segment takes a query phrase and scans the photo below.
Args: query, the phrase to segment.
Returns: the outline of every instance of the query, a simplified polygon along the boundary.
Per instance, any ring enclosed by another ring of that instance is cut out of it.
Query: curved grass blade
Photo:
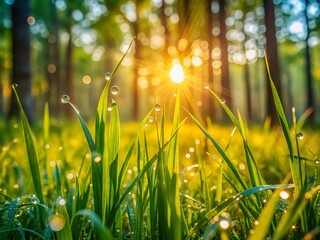
[[[114,221],[114,218],[116,213],[126,197],[127,197],[130,192],[137,183],[140,179],[141,180],[145,173],[152,167],[154,163],[158,158],[159,155],[162,154],[165,149],[169,144],[172,139],[186,120],[185,118],[180,124],[173,134],[170,137],[159,149],[153,156],[143,167],[139,173],[128,186],[124,192],[121,196],[117,203],[115,203],[111,212],[109,216],[108,217],[107,225],[108,225]]]
[[[110,240],[114,239],[110,230],[104,227],[104,226],[101,220],[98,215],[94,212],[89,210],[81,210],[77,212],[75,217],[80,216],[84,216],[89,218],[97,231],[97,233],[96,233],[99,237],[99,239],[106,239]]]
[[[290,203],[286,212],[281,219],[272,238],[274,240],[276,240],[285,239],[289,233],[290,230],[293,225],[297,223],[297,222],[301,217],[304,210],[311,197],[315,194],[320,190],[320,186],[317,186],[310,191],[306,193],[302,193],[297,197],[295,198],[293,202]]]
[[[238,130],[243,140],[244,148],[246,157],[246,161],[248,166],[249,173],[252,184],[252,186],[255,186],[264,185],[265,183],[254,159],[250,149],[248,145],[243,121],[240,112],[238,111],[238,120],[230,109],[225,103],[213,90],[209,88],[210,93],[211,93],[220,104],[227,114],[235,126]]]
[[[71,102],[67,102],[75,111],[79,120],[87,141],[89,148],[91,152],[92,166],[91,164],[92,172],[92,183],[93,187],[94,203],[94,208],[96,213],[101,217],[102,215],[102,190],[101,175],[102,177],[101,168],[101,161],[98,161],[98,159],[101,159],[96,149],[96,147],[91,134],[85,122],[76,108]]]
[[[221,146],[217,143],[209,133],[193,115],[187,110],[186,110],[191,117],[192,119],[199,128],[211,142],[217,150],[226,163],[230,170],[230,176],[232,173],[232,178],[236,180],[236,186],[238,186],[237,189],[239,192],[248,188],[246,184],[242,178],[239,172],[232,161],[228,156]]]
[[[262,240],[266,239],[266,236],[268,232],[275,212],[276,206],[278,202],[280,193],[284,189],[281,185],[272,195],[265,206],[260,214],[259,218],[257,219],[258,223],[254,229],[254,233],[250,236],[248,240]],[[283,182],[283,184],[286,184],[289,180],[290,175],[289,174]]]
[[[190,239],[193,238],[194,234],[198,231],[212,219],[213,217],[218,215],[224,211],[229,207],[234,204],[237,203],[245,198],[257,193],[269,190],[277,189],[281,187],[284,189],[290,189],[294,188],[294,184],[290,184],[286,185],[267,185],[250,188],[239,193],[232,197],[227,199],[220,204],[216,207],[212,209],[208,212],[196,223],[194,227],[190,230],[186,239]]]
[[[16,97],[20,115],[20,119],[23,131],[24,138],[26,147],[29,164],[30,169],[33,182],[33,187],[34,185],[35,192],[41,203],[44,203],[44,199],[43,195],[42,186],[39,168],[38,157],[36,149],[36,141],[26,116],[23,109],[18,95],[14,86],[12,86],[14,92]]]

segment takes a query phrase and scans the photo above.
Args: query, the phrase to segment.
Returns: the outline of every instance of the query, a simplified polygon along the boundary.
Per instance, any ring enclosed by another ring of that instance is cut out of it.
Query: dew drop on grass
[[[296,135],[296,137],[298,140],[302,140],[304,137],[302,133],[300,132],[299,131]]]
[[[105,75],[105,80],[109,81],[111,79],[112,75],[112,73],[108,72],[106,72]]]
[[[148,119],[148,122],[151,123],[155,120],[154,119],[153,116],[150,115]]]
[[[315,164],[319,164],[320,163],[320,159],[316,156],[314,160],[314,162]]]
[[[110,102],[107,107],[107,109],[109,112],[112,111],[112,104]]]
[[[225,104],[226,100],[225,102],[225,99],[221,99],[220,103],[221,101],[221,104]]]
[[[68,104],[70,101],[70,97],[67,95],[62,95],[61,98],[61,102],[65,104]]]
[[[100,156],[96,156],[94,159],[94,163],[95,162],[97,163],[101,161],[101,157]]]
[[[58,197],[57,202],[58,205],[63,206],[66,204],[66,200],[64,198],[60,197]]]
[[[289,193],[285,191],[281,191],[280,194],[280,198],[284,200],[286,200],[290,197]]]
[[[225,220],[221,220],[219,223],[220,227],[223,229],[227,229],[230,225],[229,221]]]
[[[40,200],[35,196],[37,195],[32,195],[31,198],[31,202],[34,204],[39,204],[40,202]]]
[[[204,89],[209,89],[209,85],[210,84],[206,83],[202,86],[204,86]]]
[[[12,86],[13,88],[17,88],[18,86],[18,84],[17,83],[13,83]]]
[[[111,89],[111,94],[116,95],[118,95],[120,91],[120,90],[118,86],[112,86]]]
[[[157,113],[158,112],[161,110],[161,106],[159,104],[155,104],[154,109]]]
[[[65,220],[63,216],[59,214],[55,214],[55,215],[50,216],[49,221],[49,225],[52,231],[57,231],[55,232],[62,230],[65,225]]]

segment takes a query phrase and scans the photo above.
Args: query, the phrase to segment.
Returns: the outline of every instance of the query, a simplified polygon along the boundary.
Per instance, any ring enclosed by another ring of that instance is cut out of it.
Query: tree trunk
[[[65,93],[67,93],[72,101],[74,102],[75,101],[74,97],[75,97],[74,93],[73,80],[73,48],[71,36],[71,30],[70,28],[69,35],[70,37],[68,42],[66,54],[65,75],[65,83],[64,87]],[[66,109],[65,114],[68,118],[72,118],[73,114],[70,110],[69,108],[64,108]]]
[[[307,12],[307,8],[309,3],[309,0],[306,0],[305,12],[305,16],[307,25],[307,30],[306,45],[305,54],[306,64],[305,68],[307,81],[307,107],[312,109],[313,111],[314,109],[314,99],[313,82],[311,70],[312,66],[311,63],[310,48],[308,42],[310,36],[309,21],[309,20]],[[311,113],[311,114],[309,117],[310,120],[314,120],[314,113]]]
[[[0,75],[0,118],[1,120],[5,118],[4,113],[3,95],[3,75],[2,75],[4,68],[4,61],[0,56],[0,72],[1,70]]]
[[[224,99],[229,108],[232,108],[231,94],[230,87],[229,71],[228,52],[228,42],[226,36],[226,22],[225,24],[226,18],[225,1],[223,0],[219,0],[220,12],[219,16],[220,28],[220,38],[221,58],[221,64],[222,62],[221,71],[221,80],[222,92],[222,96]]]
[[[266,55],[270,70],[271,77],[277,89],[279,95],[281,98],[282,91],[279,67],[279,63],[277,45],[275,23],[274,6],[273,1],[268,0],[264,0],[265,15],[266,37]],[[271,119],[271,124],[275,124],[277,121],[277,113],[272,99],[273,99],[271,90],[268,78],[269,77],[267,74],[267,114]]]
[[[139,90],[138,86],[139,70],[139,64],[138,64],[141,60],[141,52],[142,46],[140,40],[138,39],[139,29],[139,15],[140,13],[139,4],[138,0],[136,0],[136,14],[137,18],[135,22],[133,24],[134,35],[136,36],[135,43],[135,55],[134,60],[135,62],[133,70],[134,71],[133,78],[133,82],[132,95],[133,99],[132,104],[133,104],[132,109],[132,116],[134,121],[138,121],[139,111]]]
[[[214,80],[212,62],[212,57],[213,45],[212,41],[213,35],[212,36],[213,20],[212,12],[211,8],[212,0],[206,0],[207,8],[206,6],[207,12],[207,35],[208,49],[209,55],[207,65],[208,65],[207,72],[207,83],[211,86],[209,87],[213,87]],[[215,110],[214,106],[214,102],[211,95],[210,96],[209,92],[204,90],[202,96],[202,100],[204,108],[203,114],[203,118],[205,122],[206,118],[209,117],[213,122],[214,118]]]
[[[33,101],[31,93],[31,56],[30,35],[29,26],[26,19],[30,16],[30,0],[15,0],[11,8],[12,18],[12,84],[18,84],[17,90],[23,108],[28,119],[30,123],[34,123],[36,119]],[[19,112],[16,99],[13,93],[11,96],[11,104],[10,106],[9,117],[15,117],[19,115]]]
[[[48,90],[46,94],[46,100],[49,104],[51,112],[55,116],[59,116],[60,112],[60,104],[59,100],[62,94],[65,94],[61,88],[60,69],[61,64],[60,63],[60,55],[59,32],[59,28],[56,8],[53,2],[50,2],[50,35],[48,39],[47,46],[46,70],[47,76],[48,86]]]

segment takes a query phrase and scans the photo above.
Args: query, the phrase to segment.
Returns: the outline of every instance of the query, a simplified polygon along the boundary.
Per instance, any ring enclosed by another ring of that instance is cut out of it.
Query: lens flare
[[[181,65],[177,63],[175,63],[170,71],[169,75],[171,79],[174,83],[181,83],[184,79],[185,75],[184,74],[183,69]]]

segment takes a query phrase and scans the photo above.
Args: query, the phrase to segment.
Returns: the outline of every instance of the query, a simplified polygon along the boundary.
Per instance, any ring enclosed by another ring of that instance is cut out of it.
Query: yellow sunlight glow
[[[184,80],[185,74],[184,74],[182,66],[178,63],[175,63],[169,73],[169,75],[171,79],[174,83],[180,83]]]

